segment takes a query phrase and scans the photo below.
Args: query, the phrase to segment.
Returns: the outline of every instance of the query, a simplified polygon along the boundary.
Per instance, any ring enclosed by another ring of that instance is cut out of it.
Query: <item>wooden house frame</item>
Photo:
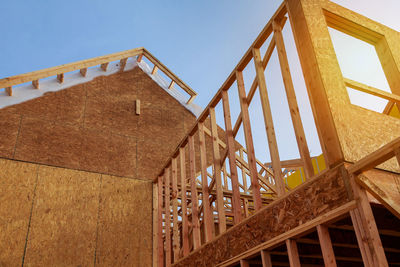
[[[398,188],[400,168],[400,120],[387,115],[394,105],[400,105],[400,33],[327,0],[285,0],[258,36],[200,116],[193,128],[183,140],[153,183],[153,266],[272,266],[271,255],[287,255],[289,266],[300,266],[300,258],[296,240],[314,231],[319,238],[311,241],[320,246],[324,266],[338,266],[337,261],[352,261],[369,266],[388,266],[387,251],[382,244],[380,234],[370,202],[377,201],[400,219],[400,192]],[[329,26],[375,46],[376,51],[391,89],[391,93],[343,77],[328,30]],[[300,158],[292,161],[280,161],[264,71],[275,47],[278,55],[293,127],[295,132]],[[282,30],[288,18],[291,25],[306,84],[319,138],[327,168],[318,173],[314,170],[301,120],[285,48]],[[256,160],[248,108],[258,88],[271,159],[270,167]],[[361,258],[335,257],[330,231],[341,227],[333,223],[346,218],[352,222],[345,227],[354,230]],[[389,104],[383,114],[363,109],[350,103],[346,86],[388,100]],[[283,179],[285,175],[281,170],[288,167],[303,168],[307,181],[294,189],[288,188]],[[241,112],[236,122],[232,122],[228,94],[236,82]],[[222,105],[226,133],[225,140],[221,140],[217,135],[216,108],[218,104]],[[250,88],[246,92],[243,79],[243,70],[255,66],[256,76]],[[246,148],[235,148],[235,136],[243,126]],[[212,174],[208,172],[206,147],[212,147]],[[260,49],[271,35],[265,55],[261,55]],[[251,185],[237,173],[240,168],[242,176],[247,174],[251,179]],[[212,143],[207,146],[205,136],[211,136]],[[274,251],[279,245],[284,251]],[[229,161],[229,171],[224,164]]]

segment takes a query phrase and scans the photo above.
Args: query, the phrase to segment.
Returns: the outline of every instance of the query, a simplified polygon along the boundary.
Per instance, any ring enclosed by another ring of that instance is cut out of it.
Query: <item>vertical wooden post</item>
[[[171,226],[170,217],[171,219],[170,210],[171,210],[170,203],[170,166],[169,166],[164,170],[165,188],[165,219],[165,243],[166,243],[165,247],[166,247],[165,251],[166,267],[172,266],[171,265],[172,261],[171,260],[171,230]]]
[[[334,123],[327,96],[327,91],[334,92],[342,97],[348,97],[342,101],[349,101],[347,91],[341,78],[341,72],[335,56],[333,46],[330,40],[329,34],[326,22],[319,2],[312,0],[285,0],[288,11],[294,37],[302,68],[319,137],[323,153],[328,167],[332,167],[344,161],[344,157],[342,152],[340,143]],[[336,81],[331,77],[337,77]],[[313,35],[312,32],[319,33]],[[321,40],[324,41],[322,46]],[[326,57],[329,53],[329,58]]]
[[[182,217],[182,239],[183,255],[184,257],[188,255],[189,253],[189,243],[188,226],[187,205],[187,197],[186,192],[187,188],[186,173],[185,150],[185,148],[180,146],[179,151],[180,165],[181,187],[181,195]]]
[[[290,265],[290,267],[299,267],[301,266],[298,251],[296,241],[291,239],[287,239],[286,242],[286,243],[288,254]]]
[[[214,224],[212,215],[210,207],[209,196],[208,180],[207,169],[207,158],[205,141],[204,128],[203,122],[199,122],[198,125],[199,136],[200,158],[201,169],[202,185],[202,196],[203,214],[203,218],[205,233],[205,238],[206,242],[212,240],[213,236],[213,230]]]
[[[157,184],[158,188],[158,239],[158,267],[163,267],[164,265],[164,252],[163,231],[163,188],[164,190],[163,183],[163,176],[159,176]]]
[[[213,153],[214,175],[216,190],[216,202],[218,215],[219,227],[219,235],[226,231],[226,220],[224,204],[222,184],[221,175],[221,160],[219,146],[218,141],[218,128],[217,128],[215,112],[214,108],[210,107],[209,112],[210,112],[211,130],[212,139]]]
[[[245,167],[244,168],[243,164],[240,164],[241,168],[242,176],[244,191],[246,193],[248,192],[247,179]],[[240,148],[239,151],[239,155],[241,159],[245,159],[242,157],[244,156],[243,153],[244,153],[242,148]]]
[[[248,261],[244,260],[240,260],[240,267],[250,267],[250,265]]]
[[[201,246],[199,218],[198,198],[197,191],[196,173],[195,164],[195,156],[194,137],[190,135],[188,137],[189,152],[190,174],[191,193],[192,209],[192,230],[194,250],[195,250]]]
[[[172,196],[173,217],[173,249],[174,257],[173,262],[177,261],[179,257],[180,245],[179,233],[178,222],[178,198],[177,177],[177,160],[176,158],[172,158],[172,191],[171,198]]]
[[[235,145],[235,141],[233,135],[231,117],[228,92],[223,89],[221,93],[222,97],[223,107],[225,127],[226,141],[228,152],[228,157],[230,169],[232,188],[232,205],[234,217],[234,223],[237,224],[241,221],[241,209],[239,185],[237,167],[236,162]]]
[[[330,267],[335,267],[337,266],[332,244],[329,233],[328,227],[324,225],[318,225],[317,228],[318,235],[322,252],[325,266]]]
[[[359,213],[357,209],[350,211],[351,218],[355,232],[357,240],[358,245],[360,250],[363,262],[365,267],[374,267],[373,265],[373,261],[371,252],[369,248],[368,240],[366,236],[365,230],[362,225]]]
[[[272,267],[272,263],[270,253],[267,251],[263,250],[261,251],[262,265],[264,267]]]
[[[281,70],[283,80],[284,84],[292,121],[300,156],[303,162],[303,165],[306,177],[307,178],[314,176],[314,171],[305,135],[304,130],[299,111],[299,109],[293,84],[288,61],[284,42],[281,30],[282,30],[282,26],[275,21],[273,21],[273,25],[274,37],[278,54]],[[252,52],[259,55],[255,55],[255,58],[258,57],[259,64],[262,68],[260,54],[258,49],[256,49]]]
[[[153,183],[152,185],[153,193],[153,210],[152,208],[153,214],[153,257],[152,261],[153,263],[153,267],[157,267],[158,257],[158,249],[159,233],[160,235],[159,228],[159,211],[161,207],[159,206],[158,189],[158,180],[157,183]]]
[[[260,190],[260,186],[258,180],[258,173],[257,171],[255,154],[250,122],[248,107],[247,98],[244,85],[243,75],[241,71],[236,71],[236,76],[239,98],[242,115],[242,120],[247,152],[248,162],[250,174],[252,192],[254,201],[255,211],[261,209],[262,205]],[[278,172],[281,172],[280,168]]]
[[[259,49],[253,49],[253,54],[257,77],[260,97],[263,113],[265,128],[266,130],[269,148],[274,176],[277,188],[278,195],[283,195],[285,192],[285,187],[281,167],[278,148],[276,138],[273,121],[271,109],[269,100],[267,90],[264,72],[264,69],[262,65],[262,61]]]
[[[368,198],[365,189],[361,188],[354,180],[354,176],[350,176],[350,183],[351,183],[355,199],[357,200],[357,207],[356,209],[359,213],[359,220],[356,218],[353,219],[354,213],[352,217],[353,224],[358,224],[362,226],[360,230],[365,232],[365,236],[368,242],[370,252],[372,256],[372,265],[375,266],[384,267],[388,266],[388,264],[384,250],[381,241],[379,234]],[[357,236],[357,230],[356,232],[357,239],[362,239],[362,236]],[[353,221],[355,219],[358,221]]]

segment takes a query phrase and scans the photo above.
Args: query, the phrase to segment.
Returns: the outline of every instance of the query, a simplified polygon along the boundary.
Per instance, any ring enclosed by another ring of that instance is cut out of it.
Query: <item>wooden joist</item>
[[[81,69],[80,70],[80,74],[84,77],[86,77],[87,73],[88,68],[87,70],[87,68],[83,68]]]
[[[5,89],[6,93],[10,96],[12,96],[13,92],[12,91],[12,87],[10,86],[11,87],[6,87]]]
[[[172,260],[171,239],[171,216],[170,195],[170,167],[168,167],[165,171],[164,175],[165,203],[165,253],[166,267],[167,267],[171,266]]]
[[[109,64],[109,62],[105,62],[107,63],[104,63],[100,65],[102,70],[105,71],[107,71],[107,68]]]
[[[120,70],[121,72],[124,71],[128,58],[123,58],[125,59],[121,59],[120,62]]]
[[[398,138],[397,138],[391,142],[383,146],[374,152],[370,154],[362,159],[358,161],[348,169],[349,172],[356,175],[362,172],[370,169],[375,167],[380,164],[395,156],[395,151],[400,148],[400,137]]]
[[[64,73],[60,73],[62,74],[57,74],[57,80],[59,83],[63,83],[64,81]]]
[[[32,84],[35,89],[39,89],[39,80],[36,80],[32,81]]]
[[[151,76],[152,75],[156,74],[158,70],[158,68],[155,64],[151,72]]]

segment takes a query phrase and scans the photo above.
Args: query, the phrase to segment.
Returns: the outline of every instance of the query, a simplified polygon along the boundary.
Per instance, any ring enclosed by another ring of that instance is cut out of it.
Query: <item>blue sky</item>
[[[247,1],[217,0],[192,1],[172,0],[167,1],[97,0],[72,0],[68,1],[46,0],[16,0],[14,1],[1,1],[2,19],[0,24],[2,36],[0,44],[0,74],[1,78],[129,49],[144,46],[189,85],[199,93],[195,102],[204,108],[282,1],[275,0],[253,0]],[[288,159],[297,157],[296,145],[292,129],[287,125],[290,119],[286,103],[282,102],[284,91],[279,71],[276,53],[271,60],[271,68],[266,72],[268,87],[274,89],[270,91],[273,113],[276,117],[276,128],[279,147],[282,151],[282,159]],[[339,63],[348,69],[342,69],[344,74],[356,77],[361,82],[366,76],[371,82],[380,81],[373,86],[385,89],[385,81],[375,69],[356,71],[360,66],[359,59],[374,50],[366,46],[362,49],[353,41],[332,31],[332,37],[338,50]],[[400,0],[336,0],[335,1],[399,31],[400,23],[396,11],[400,10]],[[308,140],[317,140],[310,109],[306,107],[308,102],[294,46],[288,30],[284,33],[287,38],[286,43],[299,102],[305,126]],[[269,157],[265,147],[265,131],[261,123],[259,99],[249,109],[258,120],[252,124],[257,157],[267,162]],[[313,156],[321,153],[318,144],[311,144],[310,149]],[[233,120],[238,113],[240,107],[233,101]],[[349,57],[354,51],[362,51],[354,59]],[[374,65],[374,58],[362,65]],[[378,73],[376,78],[365,73]],[[355,95],[356,98],[363,99],[361,95]],[[238,138],[243,140],[243,136],[239,133]]]

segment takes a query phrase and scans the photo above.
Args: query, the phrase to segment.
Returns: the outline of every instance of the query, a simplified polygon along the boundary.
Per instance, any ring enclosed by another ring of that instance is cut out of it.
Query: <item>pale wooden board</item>
[[[38,182],[26,252],[25,261],[25,266],[89,266],[93,264],[96,238],[96,231],[99,197],[100,175],[91,173],[52,167],[42,166],[39,169]]]
[[[98,241],[96,253],[96,266],[151,266],[152,258],[152,186],[151,182],[117,177],[113,176],[103,175],[100,198],[100,204],[98,234]]]
[[[17,266],[21,265],[28,228],[30,213],[32,205],[37,174],[37,166],[30,164],[8,160],[0,159],[0,266]]]

